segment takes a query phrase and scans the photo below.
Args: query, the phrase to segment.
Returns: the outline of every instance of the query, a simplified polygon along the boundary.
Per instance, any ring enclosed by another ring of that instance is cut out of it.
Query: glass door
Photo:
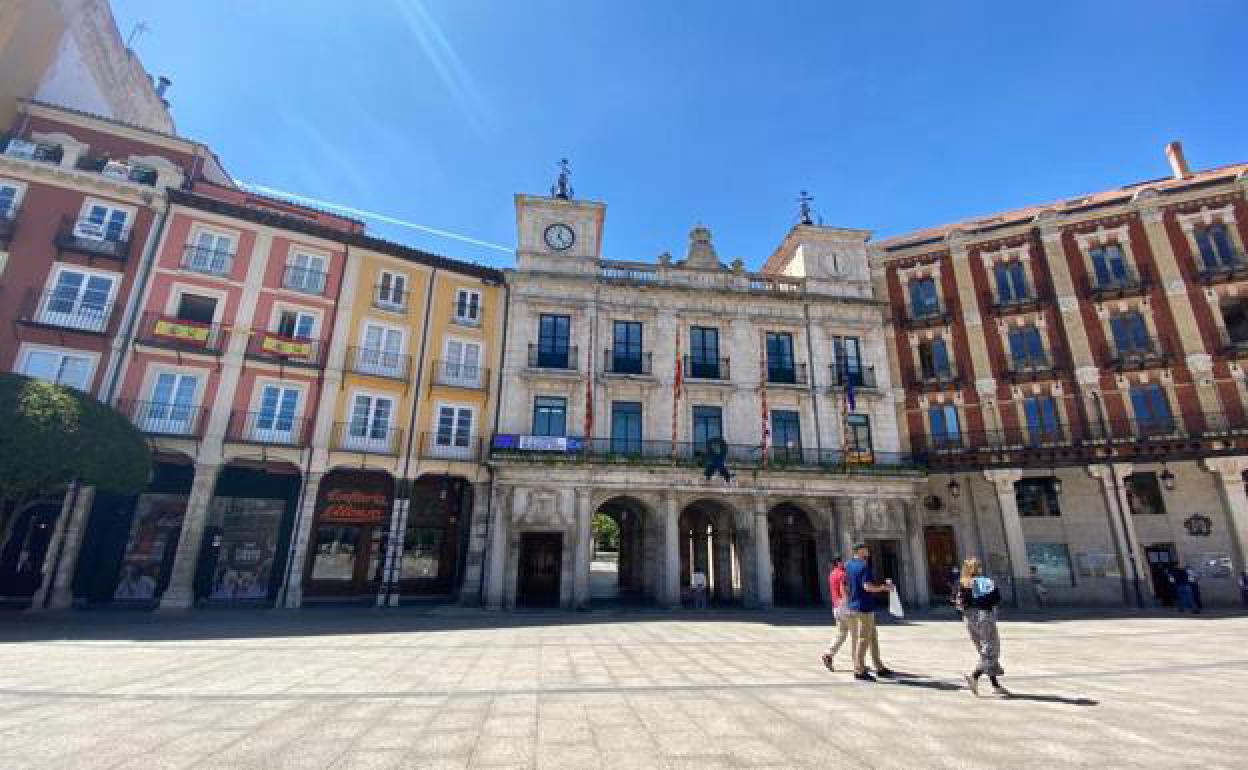
[[[344,448],[364,451],[389,452],[392,439],[390,425],[393,403],[391,398],[359,394],[355,399]]]
[[[262,390],[259,410],[255,419],[251,438],[256,441],[267,443],[295,444],[294,428],[300,393],[299,389],[274,385],[265,385]]]
[[[153,385],[149,402],[139,415],[139,427],[146,432],[170,435],[191,435],[194,431],[195,415],[194,400],[198,383],[198,377],[194,375],[175,373],[160,373]]]

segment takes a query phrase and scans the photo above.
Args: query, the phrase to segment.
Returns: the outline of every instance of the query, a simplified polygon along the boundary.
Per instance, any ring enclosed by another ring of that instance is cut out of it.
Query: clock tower
[[[601,237],[606,205],[599,202],[576,200],[568,183],[570,171],[565,160],[560,163],[560,173],[549,197],[521,194],[515,196],[517,223],[517,269],[550,272],[591,273],[596,272],[601,254]]]

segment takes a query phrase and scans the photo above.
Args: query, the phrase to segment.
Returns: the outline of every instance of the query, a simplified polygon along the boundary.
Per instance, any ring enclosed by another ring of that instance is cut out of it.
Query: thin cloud
[[[362,219],[381,222],[422,232],[436,236],[502,252],[508,254],[514,253],[511,247],[479,239],[466,235],[436,228],[387,215],[360,209],[270,187],[236,180],[238,184],[246,188],[260,193],[283,198],[324,209],[338,212]]]

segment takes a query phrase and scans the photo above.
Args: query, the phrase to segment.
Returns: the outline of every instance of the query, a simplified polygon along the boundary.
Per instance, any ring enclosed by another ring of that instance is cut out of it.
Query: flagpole
[[[674,379],[673,384],[673,402],[671,422],[671,454],[674,461],[677,455],[677,425],[680,399],[682,394],[683,378],[681,355],[681,335],[678,327],[676,338]]]

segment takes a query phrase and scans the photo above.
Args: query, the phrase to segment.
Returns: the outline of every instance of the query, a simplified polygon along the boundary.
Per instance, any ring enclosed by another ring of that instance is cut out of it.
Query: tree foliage
[[[83,392],[16,374],[0,373],[0,534],[7,532],[9,520],[26,508],[57,497],[75,480],[108,492],[133,495],[142,489],[151,475],[151,453],[143,437],[123,415]]]
[[[592,520],[594,539],[599,550],[610,551],[618,550],[619,546],[620,529],[618,524],[613,517],[600,513],[595,513]]]

